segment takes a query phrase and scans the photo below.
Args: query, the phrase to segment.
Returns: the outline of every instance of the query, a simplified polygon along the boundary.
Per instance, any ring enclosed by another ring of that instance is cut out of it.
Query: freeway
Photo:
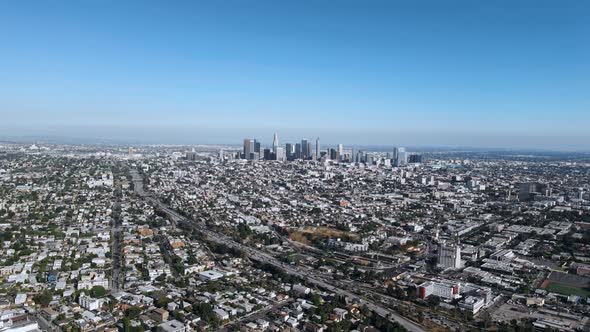
[[[116,200],[113,205],[111,223],[112,247],[111,251],[112,257],[112,269],[110,290],[112,294],[119,291],[122,284],[122,279],[121,262],[121,248],[122,250],[121,239],[122,236],[121,231],[121,199],[120,195],[116,195]],[[117,181],[117,186],[120,191],[121,184]]]
[[[198,226],[194,223],[170,208],[161,201],[147,195],[143,189],[143,184],[138,173],[134,170],[132,174],[135,185],[134,188],[139,196],[143,197],[149,203],[158,208],[169,216],[176,225],[182,228],[199,232],[207,237],[210,241],[225,245],[243,252],[251,259],[269,264],[278,268],[289,274],[302,278],[319,287],[349,298],[362,305],[366,305],[371,310],[379,315],[399,324],[411,332],[425,332],[426,330],[418,324],[400,315],[396,312],[371,301],[361,296],[330,284],[327,277],[311,274],[309,270],[305,270],[300,267],[287,264],[264,252],[236,242],[229,237]]]
[[[119,291],[121,283],[121,228],[121,222],[119,214],[117,211],[120,207],[120,202],[115,202],[113,210],[112,226],[111,231],[113,240],[111,253],[113,262],[111,284],[111,292],[115,293]]]

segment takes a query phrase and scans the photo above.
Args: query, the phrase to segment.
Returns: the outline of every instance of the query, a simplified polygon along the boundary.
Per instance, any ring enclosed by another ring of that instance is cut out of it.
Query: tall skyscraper
[[[328,157],[329,155],[329,159],[333,160],[337,160],[338,158],[338,153],[336,149],[332,148],[330,148],[328,152],[329,152]]]
[[[255,140],[247,138],[245,139],[244,140],[243,147],[243,151],[244,159],[250,159],[251,155],[251,154],[255,152]]]
[[[275,131],[273,139],[273,152],[276,153],[277,151],[278,146],[279,148],[279,142],[277,133]]]
[[[447,243],[443,241],[440,244],[438,250],[438,267],[443,268],[451,268],[456,269],[461,268],[461,246],[457,243]]]
[[[294,152],[295,159],[299,159],[302,158],[302,147],[301,143],[296,143],[295,148],[295,154]]]
[[[281,147],[277,147],[275,153],[274,152],[276,160],[280,161],[284,161],[286,160],[285,149]]]
[[[393,165],[399,167],[404,166],[407,164],[407,160],[408,156],[406,151],[405,148],[401,147],[395,147],[393,151]]]
[[[303,159],[308,159],[310,151],[308,149],[309,146],[308,141],[307,139],[302,139],[301,144],[301,154],[300,158]]]
[[[286,152],[285,150],[287,160],[293,160],[295,157],[295,148],[293,144],[289,143],[287,143],[285,147]]]
[[[261,146],[260,142],[259,142],[256,140],[254,140],[254,152],[259,154],[260,156],[261,150]]]
[[[342,161],[344,158],[343,144],[338,144],[338,155],[337,160]]]
[[[315,160],[321,159],[320,158],[320,141],[319,137],[316,138],[315,155]]]

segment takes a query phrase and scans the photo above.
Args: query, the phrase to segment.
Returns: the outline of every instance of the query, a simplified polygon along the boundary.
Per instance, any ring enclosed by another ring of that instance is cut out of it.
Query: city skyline
[[[586,2],[555,3],[532,1],[477,4],[459,1],[450,5],[427,1],[421,5],[381,2],[331,4],[257,1],[249,4],[240,3],[224,4],[178,2],[173,6],[162,6],[154,2],[79,2],[7,2],[0,4],[0,24],[3,40],[0,92],[1,132],[2,137],[56,136],[143,142],[182,143],[230,143],[242,137],[279,131],[294,137],[306,127],[309,140],[319,136],[333,142],[415,146],[428,145],[556,149],[561,150],[590,150],[588,99],[590,47],[585,42],[590,26],[586,18],[590,8]]]
[[[376,149],[380,151],[389,149],[395,146],[405,146],[416,149],[427,150],[438,150],[469,149],[485,151],[507,150],[519,151],[590,152],[584,136],[576,136],[564,137],[506,135],[499,137],[491,135],[481,136],[482,142],[473,142],[470,134],[457,134],[449,136],[444,141],[435,133],[423,133],[419,135],[404,133],[388,133],[389,140],[372,139],[374,133],[363,131],[341,134],[328,130],[320,131],[305,129],[280,131],[271,129],[267,130],[230,129],[226,130],[203,128],[160,129],[148,128],[123,129],[79,127],[70,132],[59,129],[44,131],[43,129],[33,130],[27,136],[26,131],[20,131],[0,130],[0,142],[46,143],[55,144],[96,144],[135,145],[153,144],[176,145],[217,145],[241,147],[241,142],[244,137],[250,137],[257,140],[266,147],[272,147],[272,134],[277,133],[286,133],[280,141],[295,143],[303,137],[314,142],[318,135],[324,137],[321,141],[323,146],[335,146],[340,143],[350,147],[358,147]],[[165,137],[154,137],[153,130],[163,133]],[[195,137],[191,133],[195,129],[203,135]],[[537,144],[542,139],[549,140],[544,144]]]

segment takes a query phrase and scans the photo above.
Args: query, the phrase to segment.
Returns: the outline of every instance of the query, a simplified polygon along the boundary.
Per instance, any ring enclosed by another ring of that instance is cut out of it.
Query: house
[[[157,331],[160,332],[183,332],[187,331],[186,327],[180,321],[176,320],[172,320],[166,322],[159,325],[158,324]]]
[[[223,278],[224,274],[220,273],[219,271],[213,270],[207,270],[209,271],[204,271],[199,273],[199,277],[204,280],[211,281],[217,280]]]
[[[214,309],[215,314],[216,314],[221,321],[229,319],[229,314],[225,311],[222,309],[216,308],[218,309]]]
[[[161,323],[167,321],[169,317],[169,312],[166,310],[161,308],[157,308],[151,312],[151,317],[156,321]]]

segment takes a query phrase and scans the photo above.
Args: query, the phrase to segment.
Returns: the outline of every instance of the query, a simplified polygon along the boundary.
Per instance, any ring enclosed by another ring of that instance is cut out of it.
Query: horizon
[[[261,143],[263,147],[272,147],[272,135],[276,132],[270,132],[266,135],[255,135],[235,136],[231,138],[218,140],[214,139],[206,140],[191,138],[183,133],[182,138],[172,139],[139,138],[112,136],[77,136],[49,134],[45,135],[0,135],[0,143],[66,145],[104,145],[127,146],[199,146],[213,146],[217,145],[231,147],[238,149],[242,148],[243,140],[247,138],[256,140]],[[328,136],[326,140],[316,136],[289,136],[283,138],[280,131],[276,131],[279,138],[279,145],[283,146],[287,143],[297,143],[304,139],[308,139],[315,145],[315,138],[320,138],[320,146],[325,147],[336,146],[342,143],[346,149],[359,148],[377,149],[379,151],[395,147],[404,147],[421,151],[484,151],[494,152],[498,151],[519,152],[590,153],[590,148],[585,148],[585,145],[573,146],[554,145],[549,147],[545,146],[518,145],[504,146],[498,144],[480,145],[464,143],[460,138],[457,144],[435,144],[436,140],[424,140],[420,145],[406,141],[396,142],[364,142],[360,140],[352,141],[351,139],[342,141],[332,139]],[[506,140],[523,137],[508,136]],[[524,137],[533,141],[537,137]],[[498,137],[491,137],[493,141]]]

